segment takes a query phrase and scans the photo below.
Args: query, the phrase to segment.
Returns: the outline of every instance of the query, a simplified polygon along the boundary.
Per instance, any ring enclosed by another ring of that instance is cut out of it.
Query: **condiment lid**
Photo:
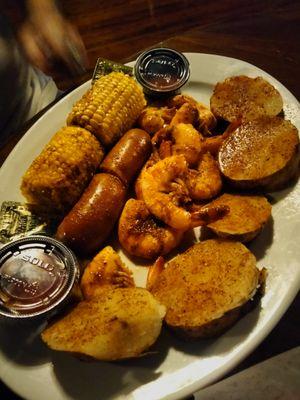
[[[0,314],[12,318],[27,318],[39,316],[50,311],[64,301],[69,294],[79,274],[79,265],[73,253],[64,245],[58,241],[52,238],[41,236],[31,236],[9,243],[0,249]]]
[[[155,94],[167,94],[175,92],[185,84],[188,80],[190,75],[189,62],[183,54],[172,49],[166,48],[154,48],[146,51],[139,56],[134,67],[135,76],[138,82],[143,86],[146,93]]]

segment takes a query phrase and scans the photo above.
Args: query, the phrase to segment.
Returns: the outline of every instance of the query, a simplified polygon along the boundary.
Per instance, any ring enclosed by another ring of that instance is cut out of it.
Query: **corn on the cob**
[[[31,165],[24,175],[22,180],[21,189],[22,193],[29,203],[37,204],[43,208],[46,207],[51,211],[60,212],[65,212],[74,205],[89,182],[100,163],[104,155],[103,149],[95,137],[89,132],[83,128],[70,126],[60,129],[54,136]]]
[[[142,91],[133,78],[121,72],[113,72],[109,74],[101,77],[96,81],[92,87],[74,106],[67,120],[68,125],[78,125],[88,130],[96,136],[104,146],[110,147],[113,144],[132,126],[145,106],[146,102]]]

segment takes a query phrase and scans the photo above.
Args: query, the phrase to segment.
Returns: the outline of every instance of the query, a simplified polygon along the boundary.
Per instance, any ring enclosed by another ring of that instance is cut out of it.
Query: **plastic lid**
[[[0,251],[0,314],[14,318],[26,318],[41,315],[51,310],[63,301],[69,294],[79,274],[79,266],[77,261],[73,254],[66,246],[54,239],[41,236],[30,236],[15,241],[3,247]]]
[[[134,69],[136,79],[144,88],[146,92],[154,94],[168,94],[176,91],[188,81],[190,74],[189,65],[188,61],[184,55],[174,50],[166,48],[155,48],[142,53],[137,60]]]

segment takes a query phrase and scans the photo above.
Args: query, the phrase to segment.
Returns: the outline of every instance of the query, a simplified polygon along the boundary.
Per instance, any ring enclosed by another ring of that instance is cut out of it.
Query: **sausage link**
[[[115,176],[104,173],[99,173],[93,177],[91,182],[79,200],[69,213],[63,220],[59,226],[57,232],[56,237],[70,247],[77,253],[85,256],[90,255],[97,251],[110,234],[118,218],[126,199],[126,189],[123,183]]]
[[[100,171],[103,172],[112,174],[116,176],[128,187],[129,185],[137,175],[151,154],[152,148],[151,139],[149,135],[146,131],[139,129],[131,129],[124,134],[124,135],[107,155],[100,166]]]

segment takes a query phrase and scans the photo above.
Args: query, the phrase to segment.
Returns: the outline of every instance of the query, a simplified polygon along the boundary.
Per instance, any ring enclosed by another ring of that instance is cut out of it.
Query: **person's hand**
[[[87,64],[87,58],[85,48],[80,36],[76,29],[68,22],[58,10],[52,1],[32,0],[28,2],[28,17],[21,27],[18,33],[19,40],[25,54],[29,61],[34,65],[45,72],[49,72],[57,61],[63,62],[68,69],[74,74],[83,72]]]

